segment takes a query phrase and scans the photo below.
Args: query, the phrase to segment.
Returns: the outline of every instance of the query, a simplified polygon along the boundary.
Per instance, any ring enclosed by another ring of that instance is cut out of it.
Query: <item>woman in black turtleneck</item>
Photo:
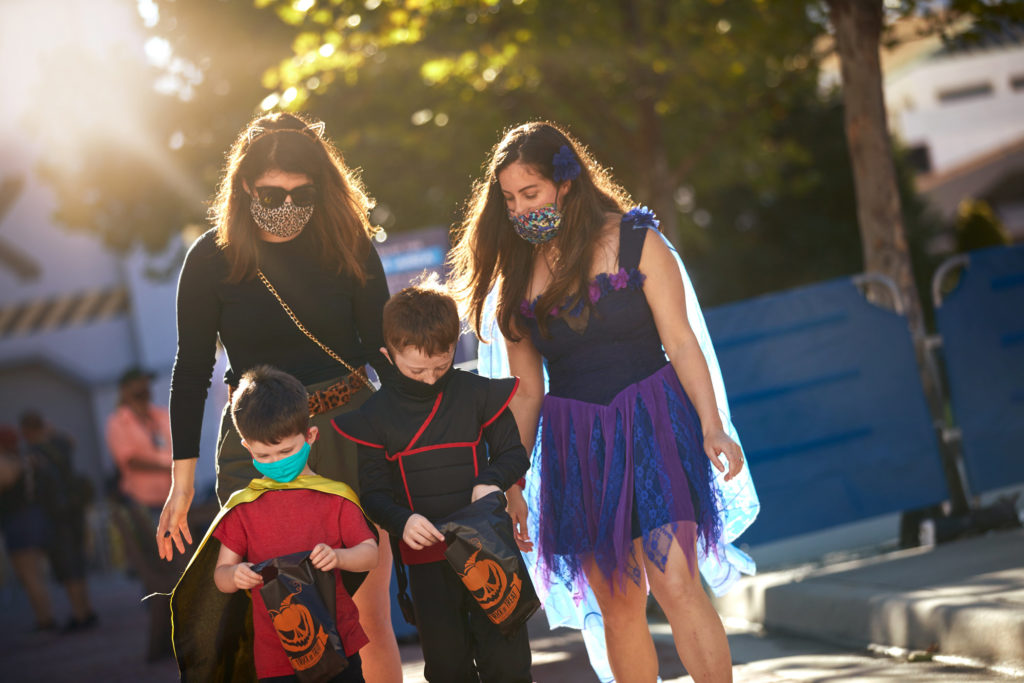
[[[331,418],[359,406],[371,394],[364,370],[366,363],[380,366],[381,310],[389,295],[381,262],[369,239],[373,231],[367,216],[371,203],[357,177],[346,167],[339,153],[323,135],[323,126],[291,114],[279,113],[260,117],[244,130],[231,149],[211,215],[215,226],[192,245],[182,267],[178,290],[178,349],[171,382],[170,411],[174,462],[172,488],[161,515],[157,536],[161,556],[168,560],[191,540],[186,517],[192,501],[204,406],[211,380],[218,337],[226,352],[229,366],[224,382],[231,387],[246,370],[257,364],[270,364],[297,377],[309,389],[314,424],[321,424],[320,438],[311,451],[309,464],[318,474],[347,483],[359,491],[355,449],[327,426]],[[370,645],[361,652],[364,672],[368,681],[401,681],[400,659],[391,626],[388,586],[392,566],[389,545],[382,537],[380,561],[355,598]],[[259,477],[225,410],[217,450],[217,493],[222,505],[232,493]],[[295,320],[356,371],[350,371],[299,329]]]

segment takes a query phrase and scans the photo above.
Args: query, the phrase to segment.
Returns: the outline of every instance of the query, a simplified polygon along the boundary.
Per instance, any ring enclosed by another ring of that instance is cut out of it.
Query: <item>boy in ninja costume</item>
[[[425,663],[424,678],[445,683],[531,681],[531,655],[525,627],[507,640],[488,619],[445,558],[446,543],[433,523],[492,492],[505,491],[525,474],[529,464],[514,417],[508,407],[518,385],[518,379],[489,379],[453,368],[453,358],[461,327],[455,301],[433,284],[405,288],[389,300],[383,310],[384,355],[393,363],[381,375],[382,387],[359,410],[334,419],[335,429],[358,445],[361,496],[369,517],[398,539],[400,561],[407,566],[412,601]]]
[[[291,375],[267,366],[257,366],[244,374],[231,399],[232,420],[253,458],[253,465],[265,478],[252,480],[247,488],[234,493],[211,527],[171,597],[175,652],[183,680],[278,681],[297,680],[259,592],[263,578],[252,570],[253,563],[308,550],[314,568],[335,573],[337,631],[350,664],[331,683],[363,682],[358,650],[367,643],[351,593],[377,561],[376,536],[348,485],[315,475],[306,462],[318,429],[309,423],[307,389]]]

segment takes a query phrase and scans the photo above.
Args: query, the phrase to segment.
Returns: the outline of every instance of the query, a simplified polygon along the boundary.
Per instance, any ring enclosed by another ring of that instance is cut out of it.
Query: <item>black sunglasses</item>
[[[315,185],[308,184],[288,190],[274,186],[259,186],[254,188],[259,202],[264,208],[273,209],[280,207],[290,195],[293,204],[298,207],[309,207],[315,203],[318,194]]]

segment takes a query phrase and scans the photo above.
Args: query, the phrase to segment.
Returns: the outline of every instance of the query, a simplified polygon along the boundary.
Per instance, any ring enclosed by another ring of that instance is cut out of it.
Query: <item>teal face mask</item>
[[[263,463],[253,460],[254,467],[264,476],[283,483],[290,482],[300,474],[306,465],[310,451],[310,443],[305,442],[300,450],[291,455],[274,462]]]

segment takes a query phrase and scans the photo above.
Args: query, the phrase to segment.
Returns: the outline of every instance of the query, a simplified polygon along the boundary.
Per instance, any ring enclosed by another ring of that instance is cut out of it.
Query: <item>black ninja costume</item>
[[[335,430],[358,444],[361,501],[369,517],[399,540],[411,515],[417,513],[434,522],[470,504],[474,485],[494,485],[505,491],[522,477],[530,465],[514,418],[508,406],[518,386],[518,379],[489,379],[452,368],[432,385],[413,380],[389,366],[382,374],[382,387],[358,411],[334,418]],[[426,680],[456,683],[463,681],[531,681],[529,644],[525,627],[508,640],[484,615],[444,557],[444,542],[417,551],[400,542],[401,559],[408,568],[409,582],[424,659]]]

